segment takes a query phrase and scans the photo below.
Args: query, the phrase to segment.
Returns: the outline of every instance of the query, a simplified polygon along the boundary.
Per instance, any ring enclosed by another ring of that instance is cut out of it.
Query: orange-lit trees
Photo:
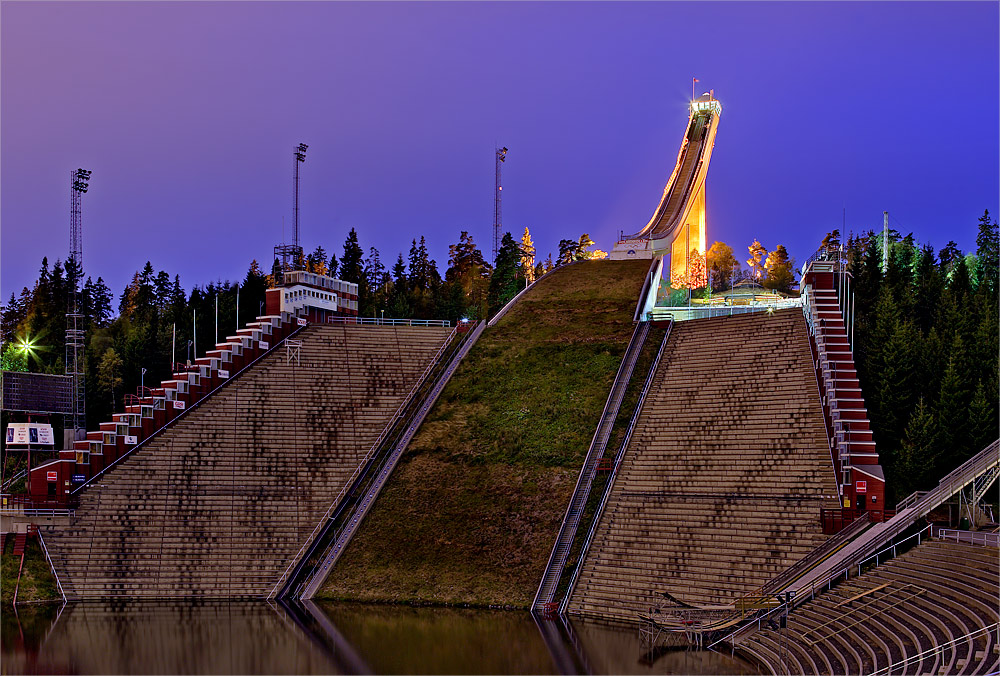
[[[707,267],[712,279],[713,290],[724,290],[731,288],[733,279],[739,264],[734,255],[732,248],[727,243],[716,241],[709,249],[707,253]]]
[[[748,247],[750,258],[745,262],[750,266],[752,278],[759,282],[762,280],[764,271],[764,263],[768,254],[767,250],[756,238],[753,243]]]
[[[794,280],[793,268],[794,262],[789,256],[787,251],[783,245],[778,245],[773,251],[768,253],[764,262],[764,268],[766,272],[766,277],[763,282],[764,287],[787,293],[790,291]]]

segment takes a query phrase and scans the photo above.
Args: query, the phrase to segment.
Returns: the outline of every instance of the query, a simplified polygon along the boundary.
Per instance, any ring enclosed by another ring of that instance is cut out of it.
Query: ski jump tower
[[[694,264],[694,258],[701,257],[703,262],[706,251],[706,225],[705,184],[722,106],[710,91],[693,100],[689,107],[689,119],[672,174],[667,182],[661,199],[649,222],[639,232],[619,240],[610,255],[611,259],[643,258],[656,260],[657,279],[663,277],[664,265],[669,273],[668,279],[675,286],[700,285],[695,277],[703,277],[705,273],[704,265]],[[657,284],[650,284],[651,304],[655,302]]]

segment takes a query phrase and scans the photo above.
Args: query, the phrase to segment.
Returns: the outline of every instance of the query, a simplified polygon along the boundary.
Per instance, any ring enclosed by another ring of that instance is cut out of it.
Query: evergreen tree
[[[496,264],[490,280],[488,300],[490,316],[497,312],[524,287],[517,279],[517,273],[520,263],[522,252],[509,233],[505,233],[497,255]]]
[[[932,487],[936,481],[936,469],[939,464],[938,451],[936,443],[937,433],[935,420],[929,408],[921,397],[908,422],[897,467],[891,474],[893,480],[889,484],[889,489],[893,491],[897,500],[915,491]]]
[[[793,272],[794,262],[789,256],[786,249],[783,245],[779,245],[771,252],[767,253],[764,263],[766,274],[762,286],[786,293],[790,292],[795,281]]]
[[[406,268],[401,252],[393,266],[392,270],[394,293],[399,294],[405,294],[407,290],[407,281]]]
[[[987,446],[998,438],[997,429],[997,416],[995,404],[996,400],[994,395],[992,404],[986,393],[986,387],[981,379],[971,401],[969,411],[969,428],[968,433],[972,451],[975,452]]]
[[[579,242],[571,239],[561,239],[558,246],[558,258],[556,262],[556,266],[568,264],[576,260],[576,256],[579,246]],[[551,262],[551,254],[549,259]]]
[[[340,278],[345,281],[362,285],[364,280],[363,251],[359,244],[357,234],[353,227],[349,233],[345,241],[343,249],[343,255],[340,262]]]
[[[717,241],[711,245],[707,253],[707,264],[713,290],[723,291],[731,288],[735,271],[739,265],[730,246],[723,242]]]
[[[960,335],[956,334],[952,342],[949,358],[941,379],[941,389],[934,412],[937,422],[936,447],[942,462],[936,468],[936,474],[941,477],[973,454],[969,444],[968,411],[973,392],[970,382],[970,373],[962,368],[965,362],[965,346]]]
[[[338,272],[339,262],[335,254],[336,253],[331,252],[329,261],[328,266],[328,274],[332,277],[337,277]]]
[[[1000,234],[996,220],[990,218],[989,211],[985,210],[983,215],[978,222],[976,261],[975,273],[977,288],[990,298],[996,299],[1000,286]]]
[[[329,274],[329,267],[327,263],[327,255],[325,249],[319,244],[306,258],[306,270],[313,273],[323,275]]]

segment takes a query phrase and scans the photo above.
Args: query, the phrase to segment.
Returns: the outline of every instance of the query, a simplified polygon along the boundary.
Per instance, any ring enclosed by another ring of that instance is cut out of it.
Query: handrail
[[[928,493],[928,491],[915,491],[905,498],[896,505],[897,513],[919,501],[922,497]]]
[[[604,455],[610,435],[624,399],[624,395],[645,342],[649,329],[649,322],[638,322],[623,355],[583,463],[575,486],[562,521],[547,564],[532,603],[532,609],[538,609],[542,603],[551,602],[558,585],[559,577],[563,570],[578,529],[580,516],[589,496],[598,461]]]
[[[662,321],[672,314],[675,321],[682,321],[765,312],[798,307],[803,305],[800,297],[750,305],[739,305],[719,306],[715,305],[703,306],[655,306],[647,313],[649,321]]]
[[[961,543],[968,542],[969,544],[996,547],[1000,546],[1000,533],[996,533],[951,529],[939,529],[936,534],[943,539],[951,539]]]
[[[921,660],[926,656],[936,654],[955,644],[967,641],[982,634],[986,634],[995,630],[1000,629],[1000,623],[992,623],[994,624],[981,627],[965,635],[937,645],[933,647],[882,668],[871,673],[870,676],[876,676],[893,673],[897,668],[902,667],[915,660]]]
[[[325,323],[334,324],[373,325],[398,326],[425,327],[451,327],[451,322],[447,320],[410,319],[354,317],[345,317],[335,316],[326,318]]]
[[[515,303],[533,287],[541,278],[541,276],[521,290],[502,307],[487,323],[487,328],[492,327],[513,307]]]
[[[67,597],[65,593],[56,569],[54,566],[40,530],[36,530],[36,534],[41,547],[57,585],[57,589],[62,597],[64,604],[67,600]]]
[[[453,339],[457,332],[456,326],[439,349],[423,372],[416,381],[368,451],[355,468],[331,504],[300,548],[292,558],[267,597],[269,600],[274,598],[288,579],[293,569],[297,567],[301,559],[312,545],[319,534],[325,527],[332,514],[347,492],[351,490],[356,479],[376,454],[379,447],[391,429],[396,423],[417,392],[423,385],[424,381]]]
[[[165,431],[187,416],[192,411],[196,410],[213,395],[234,381],[263,359],[269,356],[289,339],[307,327],[299,325],[295,327],[290,333],[275,344],[221,383],[190,406],[180,410],[176,416],[154,431],[138,444],[127,450],[110,464],[105,467],[72,490],[70,494],[73,495],[95,482],[100,477],[141,448],[145,447],[148,443],[157,438]],[[154,409],[155,405],[156,398],[154,398]]]
[[[811,582],[808,589],[809,593],[796,594],[790,602],[774,608],[733,630],[730,634],[718,639],[707,647],[711,648],[720,643],[727,642],[735,645],[733,640],[738,636],[746,633],[755,626],[758,631],[764,622],[777,612],[786,609],[791,610],[815,596],[816,591],[820,590],[842,576],[847,580],[851,570],[857,565],[860,576],[862,568],[874,558],[878,563],[878,557],[892,549],[894,557],[898,547],[910,539],[917,538],[917,544],[921,543],[924,531],[931,533],[932,523],[916,533],[856,563],[848,561],[843,566],[839,565],[820,578]],[[798,591],[807,591],[802,588]]]
[[[578,556],[578,560],[565,595],[559,605],[559,615],[564,615],[571,599],[582,567],[612,491],[625,452],[629,444],[650,387],[673,328],[673,319],[668,324],[659,349],[649,371],[624,439],[619,450],[616,455],[613,468],[609,476],[602,499],[596,510],[585,540]]]
[[[7,479],[0,488],[0,491],[7,491],[10,486],[15,482],[21,478],[27,475],[29,469],[25,468]]]

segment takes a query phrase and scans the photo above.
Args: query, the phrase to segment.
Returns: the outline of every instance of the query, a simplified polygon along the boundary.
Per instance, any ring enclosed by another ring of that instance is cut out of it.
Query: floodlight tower
[[[299,165],[305,162],[305,156],[308,146],[301,142],[294,150],[294,154],[295,160],[294,165],[295,169],[294,174],[294,201],[293,224],[293,245],[300,248],[299,227]]]
[[[75,439],[80,439],[85,432],[85,369],[83,316],[80,312],[78,286],[83,267],[82,244],[82,195],[88,190],[91,171],[80,168],[71,173],[70,252],[67,279],[70,286],[68,297],[67,323],[65,347],[65,373],[72,377],[72,408],[71,421]]]
[[[501,238],[502,221],[501,204],[502,189],[501,176],[501,168],[508,150],[506,147],[496,149],[495,180],[495,197],[493,231],[493,262],[495,266],[500,246]]]
[[[293,206],[293,231],[291,244],[282,243],[274,247],[274,257],[280,260],[281,272],[298,269],[303,257],[303,251],[300,241],[299,216],[299,165],[305,161],[305,154],[309,146],[301,142],[293,149],[294,161]]]

